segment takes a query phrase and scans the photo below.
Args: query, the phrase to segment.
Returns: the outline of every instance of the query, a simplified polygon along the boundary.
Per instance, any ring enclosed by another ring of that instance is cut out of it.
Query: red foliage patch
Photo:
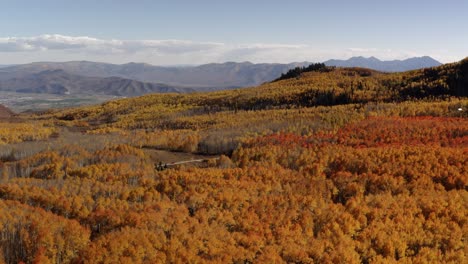
[[[374,117],[343,127],[335,134],[319,132],[311,136],[305,136],[289,133],[280,133],[259,137],[245,144],[250,146],[280,145],[284,147],[301,147],[324,146],[332,144],[337,144],[354,147],[377,147],[410,145],[408,146],[428,145],[468,147],[468,120],[461,118],[433,117]]]

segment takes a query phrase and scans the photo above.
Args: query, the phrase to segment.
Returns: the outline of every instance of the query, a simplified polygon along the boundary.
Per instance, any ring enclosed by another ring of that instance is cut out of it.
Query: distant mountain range
[[[419,69],[423,68],[434,67],[442,65],[443,64],[434,59],[428,56],[411,58],[403,60],[398,60],[382,61],[374,57],[364,58],[366,57],[353,57],[347,60],[328,60],[323,63],[328,66],[347,67],[359,67],[372,69],[385,72],[400,72]]]
[[[292,68],[307,66],[310,62],[301,62],[286,64],[255,64],[248,62],[237,63],[233,62],[207,64],[198,66],[163,67],[142,63],[130,63],[121,65],[84,61],[73,61],[71,62],[41,62],[19,65],[0,67],[0,91],[31,93],[66,94],[95,94],[125,96],[136,96],[149,93],[164,93],[168,92],[183,93],[199,91],[208,91],[251,86],[255,86],[275,79]],[[376,58],[353,57],[347,60],[331,60],[324,62],[328,66],[351,67],[361,67],[390,72],[401,71],[437,66],[442,64],[429,57],[412,58],[407,60],[381,61]]]
[[[134,80],[117,77],[94,77],[75,75],[62,70],[47,70],[36,73],[27,73],[11,78],[0,80],[0,91],[24,93],[58,94],[62,95],[75,94],[129,96],[136,96],[151,93],[184,93],[197,91],[192,88],[172,86],[164,84],[142,82]],[[197,90],[211,90],[208,88],[202,87]]]
[[[275,79],[283,73],[294,67],[308,65],[308,62],[285,64],[255,64],[248,62],[237,63],[233,62],[208,64],[197,66],[171,67],[156,66],[143,63],[130,63],[121,65],[83,61],[74,61],[72,62],[40,62],[14,66],[0,69],[0,80],[8,78],[17,77],[27,73],[36,73],[47,70],[54,70],[58,69],[63,70],[71,74],[92,77],[118,77],[135,80],[143,82],[162,83],[173,86],[180,86],[200,88],[201,87],[221,88],[221,89],[238,87],[253,86]]]

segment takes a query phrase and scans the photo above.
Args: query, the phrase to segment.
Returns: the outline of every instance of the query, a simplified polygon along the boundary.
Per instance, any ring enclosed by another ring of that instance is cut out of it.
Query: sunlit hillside
[[[108,126],[127,128],[155,128],[164,124],[166,117],[172,120],[176,117],[202,115],[230,111],[248,111],[278,109],[295,109],[320,106],[375,103],[393,103],[411,100],[443,100],[452,96],[457,97],[468,96],[468,58],[461,62],[432,68],[401,73],[382,73],[367,69],[359,68],[336,68],[323,66],[311,71],[300,70],[292,75],[296,77],[268,83],[256,87],[217,92],[180,95],[162,95],[158,94],[110,102],[99,106],[69,111],[56,116],[63,120],[76,120],[85,121],[91,124],[102,121]]]
[[[0,263],[375,263],[467,263],[468,228],[468,59],[461,62],[432,68],[401,73],[383,73],[361,68],[316,67],[296,69],[279,80],[256,87],[216,92],[188,94],[157,94],[108,102],[101,105],[20,115],[13,120],[0,120]]]

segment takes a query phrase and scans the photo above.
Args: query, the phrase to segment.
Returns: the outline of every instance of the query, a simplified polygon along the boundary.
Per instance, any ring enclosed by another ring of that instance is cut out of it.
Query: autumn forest
[[[387,73],[361,68],[336,68],[318,64],[294,69],[275,80],[256,87],[189,94],[155,94],[106,102],[100,105],[19,114],[0,119],[0,263],[376,263],[468,263],[468,58],[460,62],[402,73]]]

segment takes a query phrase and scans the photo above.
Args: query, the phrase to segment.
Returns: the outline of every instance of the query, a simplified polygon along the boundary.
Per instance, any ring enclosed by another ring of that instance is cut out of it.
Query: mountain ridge
[[[231,62],[206,64],[195,66],[176,67],[156,66],[145,63],[138,63],[132,62],[121,65],[87,61],[71,61],[69,62],[39,62],[0,68],[0,91],[28,93],[67,95],[88,94],[122,96],[137,96],[152,93],[188,93],[200,91],[209,91],[245,87],[253,87],[276,79],[292,69],[302,68],[312,64],[308,62],[297,62],[288,64],[272,63]],[[412,58],[405,60],[382,61],[374,57],[366,58],[361,56],[351,58],[345,61],[341,60],[328,61],[324,64],[343,65],[347,67],[361,67],[373,69],[385,67],[395,69],[398,65],[405,64],[410,69],[421,67],[421,62],[427,62],[423,65],[428,67],[439,63],[429,57]]]
[[[135,80],[140,82],[161,83],[172,86],[216,87],[222,89],[254,86],[274,80],[287,71],[296,67],[305,67],[313,62],[295,62],[286,64],[276,63],[268,63],[236,62],[212,63],[193,66],[158,66],[145,63],[130,62],[123,64],[115,64],[86,61],[70,61],[68,62],[36,62],[28,64],[16,65],[0,69],[0,80],[20,77],[25,74],[37,73],[46,70],[61,69],[72,74],[90,77],[118,77]],[[329,60],[324,62],[327,66],[362,67],[382,71],[403,71],[442,65],[441,63],[427,56],[404,60],[382,61],[374,57],[367,58],[361,57],[353,57],[347,60]]]
[[[197,66],[174,67],[160,66],[156,66],[144,63],[138,63],[114,64],[84,61],[73,61],[69,62],[38,62],[27,64],[13,66],[0,69],[0,80],[17,77],[26,74],[36,73],[44,70],[61,69],[73,74],[91,77],[118,77],[137,80],[142,82],[163,83],[168,85],[179,86],[214,87],[225,88],[242,87],[258,85],[264,82],[270,81],[290,69],[299,66],[307,66],[306,62],[301,63],[281,64],[255,64],[248,62],[238,63],[234,62],[205,64]]]
[[[123,96],[136,96],[149,93],[186,93],[198,91],[196,88],[170,86],[165,84],[142,82],[135,80],[117,77],[90,77],[71,74],[63,70],[57,69],[53,70],[46,70],[36,73],[31,73],[5,80],[0,80],[0,91],[24,93],[55,94],[61,95],[78,94],[93,94]],[[198,88],[198,90],[210,90],[207,88]]]
[[[381,60],[373,56],[367,58],[362,56],[355,56],[357,57],[352,57],[346,60],[328,60],[322,63],[328,66],[345,67],[356,67],[367,68],[380,71],[387,72],[400,72],[419,69],[424,68],[435,67],[443,64],[429,56],[415,57],[402,60]]]

